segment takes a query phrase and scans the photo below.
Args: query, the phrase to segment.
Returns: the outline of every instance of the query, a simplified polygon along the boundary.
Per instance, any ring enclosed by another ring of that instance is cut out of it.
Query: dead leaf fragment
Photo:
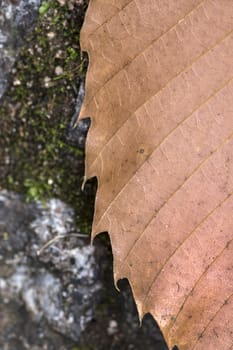
[[[171,349],[176,343],[180,350],[231,350],[233,345],[233,130],[233,2],[229,0],[120,0],[91,0],[82,32],[82,47],[89,52],[90,63],[86,81],[86,95],[80,118],[91,117],[92,121],[86,144],[86,178],[98,176],[98,188],[92,236],[107,230],[111,239],[114,258],[114,279],[128,278],[132,288],[140,316],[150,312],[158,322]]]

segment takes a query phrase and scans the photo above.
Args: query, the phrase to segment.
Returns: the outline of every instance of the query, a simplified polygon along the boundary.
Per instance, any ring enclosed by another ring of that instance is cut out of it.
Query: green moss
[[[14,82],[1,103],[0,112],[0,125],[3,136],[0,141],[0,148],[3,152],[2,158],[6,162],[0,166],[1,173],[0,178],[0,187],[20,192],[25,193],[28,200],[44,200],[51,197],[58,197],[74,207],[76,211],[78,224],[85,232],[89,232],[92,214],[93,194],[93,184],[87,185],[85,194],[81,193],[81,187],[83,170],[83,150],[67,143],[65,135],[70,121],[75,112],[75,104],[80,80],[84,76],[87,64],[87,58],[81,56],[79,44],[79,33],[83,18],[77,9],[70,11],[67,6],[60,6],[57,1],[42,3],[36,29],[27,40],[27,44],[22,51],[18,62],[15,68],[16,72],[13,78]],[[62,68],[63,74],[57,76],[54,69],[58,66]]]
[[[50,8],[52,5],[53,4],[49,1],[44,1],[41,5],[39,9],[39,13],[40,15],[44,15]]]

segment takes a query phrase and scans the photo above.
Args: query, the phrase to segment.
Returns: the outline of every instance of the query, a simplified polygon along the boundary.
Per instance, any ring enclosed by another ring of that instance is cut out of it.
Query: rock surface
[[[1,98],[6,89],[8,77],[10,73],[17,56],[19,50],[23,43],[23,37],[32,29],[35,18],[38,12],[38,8],[42,0],[31,0],[17,1],[1,0],[0,3],[0,98]]]
[[[16,303],[23,306],[35,323],[46,322],[50,329],[68,337],[73,341],[79,341],[81,332],[85,330],[86,325],[93,317],[93,312],[99,300],[101,284],[98,278],[97,264],[94,255],[95,248],[87,244],[88,237],[75,230],[73,210],[57,199],[52,199],[43,204],[39,202],[27,204],[23,200],[22,196],[4,191],[0,193],[0,232],[1,238],[0,257],[1,261],[0,282],[0,294],[3,306],[7,307],[11,303]],[[10,331],[8,340],[11,344],[12,336]],[[4,338],[0,344],[4,349]],[[51,243],[46,247],[47,242]]]

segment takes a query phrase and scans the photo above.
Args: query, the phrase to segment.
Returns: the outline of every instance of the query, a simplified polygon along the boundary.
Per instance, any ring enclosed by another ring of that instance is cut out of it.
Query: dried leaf
[[[178,345],[180,350],[229,350],[233,347],[233,184],[233,0],[91,0],[82,33],[82,48],[89,52],[90,62],[86,84],[86,95],[80,118],[91,116],[92,122],[87,141],[86,178],[98,176],[98,188],[92,236],[108,230],[112,243],[115,281],[125,277],[129,279],[141,319],[145,313],[151,313],[160,325],[169,346]]]

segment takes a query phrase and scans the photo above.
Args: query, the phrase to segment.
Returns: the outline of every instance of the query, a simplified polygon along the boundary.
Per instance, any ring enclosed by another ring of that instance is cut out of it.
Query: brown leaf
[[[86,178],[98,176],[98,189],[92,235],[108,230],[112,243],[115,281],[125,277],[129,279],[141,319],[145,313],[151,313],[158,322],[170,347],[177,344],[180,350],[229,350],[233,348],[233,185],[233,0],[91,0],[82,34],[82,47],[89,52],[90,62],[86,84],[87,88],[85,101],[80,118],[91,116],[92,122],[87,141]]]

